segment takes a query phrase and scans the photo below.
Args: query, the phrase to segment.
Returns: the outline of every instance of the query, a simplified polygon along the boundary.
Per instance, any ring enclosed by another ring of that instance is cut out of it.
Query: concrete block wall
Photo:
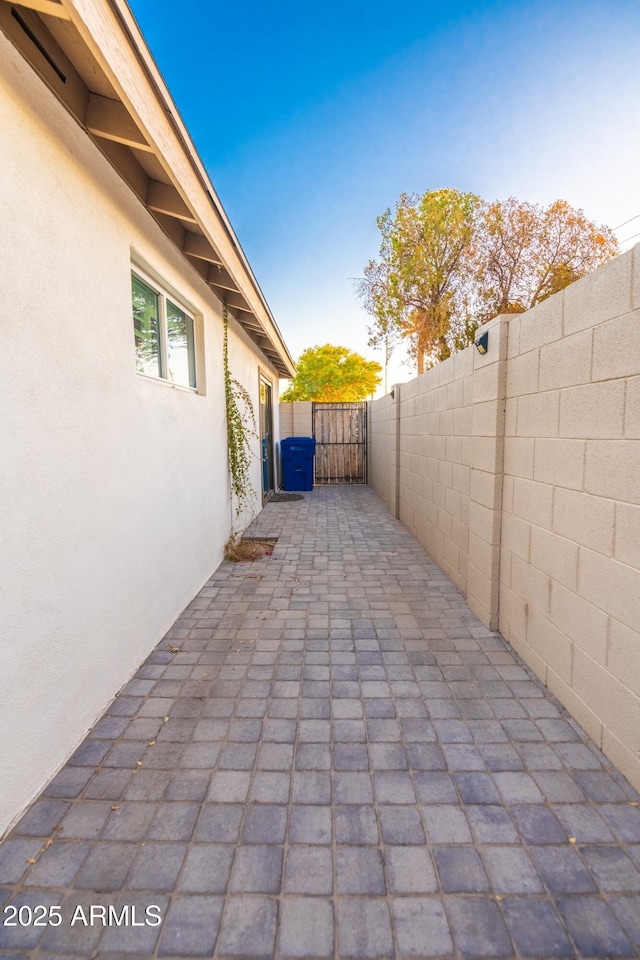
[[[498,612],[500,501],[502,476],[507,337],[507,318],[500,317],[488,324],[489,351],[482,356],[472,347],[450,358],[409,383],[395,386],[391,395],[369,404],[369,481],[393,512],[412,532],[465,595],[471,607],[486,624],[496,629]]]
[[[399,518],[428,550],[444,571],[462,592],[466,592],[467,575],[470,466],[464,450],[471,432],[471,415],[469,385],[465,403],[465,380],[469,380],[473,370],[472,364],[455,362],[460,358],[455,358],[452,362],[436,367],[400,388],[399,514]]]
[[[280,435],[281,440],[292,436],[305,437],[313,436],[313,403],[299,401],[292,403],[279,403]]]
[[[640,783],[640,374],[640,246],[509,323],[499,629],[633,783]]]
[[[368,404],[368,443],[367,458],[368,482],[384,501],[393,515],[398,517],[398,502],[397,463],[399,439],[398,434],[399,394],[400,387],[395,387],[393,396],[388,394],[377,401]]]
[[[493,629],[498,627],[499,603],[499,573],[504,443],[505,401],[507,366],[508,317],[498,317],[482,329],[489,334],[487,355],[480,355],[474,345],[463,352],[473,357],[473,374],[469,386],[471,394],[471,436],[468,440],[466,456],[470,470],[469,513],[469,549],[466,597],[469,605],[483,623]]]
[[[640,245],[525,314],[498,318],[489,325],[489,351],[483,358],[472,347],[370,405],[369,481],[457,585],[481,620],[506,638],[632,782],[640,788]]]
[[[289,437],[309,437],[313,436],[313,403],[298,401],[290,403],[283,402],[279,403],[279,419],[280,441]],[[280,463],[280,444],[278,443],[276,450],[276,458],[278,465],[278,476],[282,482],[282,473]]]

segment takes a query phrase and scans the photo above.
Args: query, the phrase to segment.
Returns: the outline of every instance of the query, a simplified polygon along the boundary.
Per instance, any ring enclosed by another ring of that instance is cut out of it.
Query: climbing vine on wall
[[[228,346],[228,311],[225,303],[223,309],[224,338],[223,343],[223,361],[228,447],[232,499],[235,503],[235,523],[242,513],[256,502],[256,492],[251,482],[250,475],[251,460],[255,457],[252,447],[252,442],[258,439],[256,419],[250,395],[244,386],[232,376],[229,365]]]

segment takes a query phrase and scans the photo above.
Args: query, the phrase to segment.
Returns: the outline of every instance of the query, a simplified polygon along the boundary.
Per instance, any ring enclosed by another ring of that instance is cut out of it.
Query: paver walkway
[[[485,629],[425,552],[367,487],[318,488],[301,502],[267,506],[252,529],[255,534],[280,536],[273,558],[242,566],[223,563],[60,773],[0,848],[0,880],[10,904],[61,906],[61,925],[0,927],[0,960],[10,956],[123,958],[131,956],[300,957],[628,957],[640,955],[640,810],[638,796],[494,633]],[[97,909],[90,926],[90,907],[116,907],[106,928]]]

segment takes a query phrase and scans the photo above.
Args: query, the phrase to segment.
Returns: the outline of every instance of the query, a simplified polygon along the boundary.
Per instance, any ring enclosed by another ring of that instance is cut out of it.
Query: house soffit
[[[0,0],[0,26],[93,140],[185,258],[219,298],[282,377],[292,377],[295,366],[238,241],[128,6],[121,0],[28,0],[22,5]]]

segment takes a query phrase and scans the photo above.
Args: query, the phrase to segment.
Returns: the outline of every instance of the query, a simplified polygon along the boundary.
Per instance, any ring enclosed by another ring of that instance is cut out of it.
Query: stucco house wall
[[[221,303],[93,143],[8,40],[0,32],[0,128],[11,133],[0,138],[0,163],[2,348],[0,352],[0,404],[2,409],[0,599],[2,695],[0,699],[0,835],[42,788],[218,564],[231,527],[223,377]],[[137,375],[131,309],[131,265],[143,267],[196,315],[198,392]],[[246,386],[258,411],[259,368],[271,378],[277,404],[278,372],[234,319],[230,323],[230,358],[233,375]],[[255,490],[261,490],[261,467],[257,457],[251,471]]]

